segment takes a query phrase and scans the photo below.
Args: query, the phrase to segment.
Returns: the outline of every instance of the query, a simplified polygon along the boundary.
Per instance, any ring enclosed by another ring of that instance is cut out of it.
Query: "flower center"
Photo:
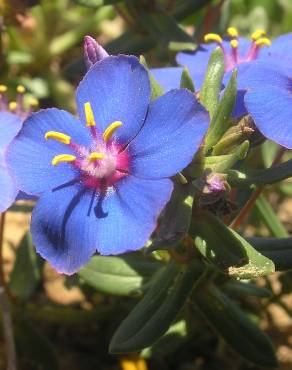
[[[55,156],[52,160],[52,165],[56,166],[61,163],[69,163],[80,171],[80,179],[86,187],[94,188],[100,191],[106,191],[108,187],[112,186],[119,180],[128,174],[129,162],[129,156],[126,150],[123,150],[123,147],[112,139],[114,133],[123,123],[119,121],[115,121],[108,126],[102,134],[97,132],[93,112],[90,103],[88,102],[84,105],[86,121],[86,125],[90,130],[92,138],[92,142],[88,148],[77,144],[73,142],[70,136],[63,133],[52,131],[48,131],[45,135],[45,140],[53,139],[69,146],[74,152],[74,154],[62,154]]]
[[[10,112],[20,117],[24,121],[33,111],[38,105],[38,101],[32,97],[26,106],[24,103],[24,98],[26,90],[24,86],[20,85],[17,86],[16,91],[17,93],[15,101],[9,101],[6,94],[7,92],[7,86],[0,83],[0,112]]]
[[[264,46],[271,46],[271,41],[267,38],[264,30],[259,29],[252,33],[251,38],[250,48],[245,55],[240,55],[238,50],[240,46],[238,38],[238,33],[237,29],[233,27],[229,27],[227,30],[227,33],[230,39],[229,43],[230,43],[231,50],[226,50],[223,44],[223,40],[220,35],[213,33],[206,34],[204,37],[204,42],[213,42],[217,43],[222,50],[224,55],[225,69],[226,72],[233,69],[233,68],[242,63],[251,61],[257,59],[260,48]]]

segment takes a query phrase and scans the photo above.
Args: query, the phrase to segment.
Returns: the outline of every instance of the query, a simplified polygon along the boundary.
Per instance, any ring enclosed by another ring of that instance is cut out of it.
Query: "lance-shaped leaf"
[[[204,271],[203,264],[198,260],[183,268],[179,268],[174,262],[170,262],[168,267],[156,280],[143,298],[134,309],[122,323],[115,333],[110,344],[110,353],[124,353],[137,351],[152,345],[155,342],[165,333],[183,306],[195,283],[202,275]]]
[[[230,118],[235,102],[237,90],[237,84],[236,80],[237,72],[238,71],[234,70],[227,86],[224,91],[223,95],[215,110],[211,120],[210,127],[206,136],[205,143],[206,150],[215,145],[232,124]],[[217,153],[218,155],[218,148]]]
[[[200,91],[200,101],[205,108],[207,109],[212,119],[213,117],[218,105],[218,101],[219,93],[221,89],[222,85],[222,80],[224,72],[224,58],[222,50],[218,46],[212,53],[208,65],[204,81]]]
[[[257,199],[255,203],[255,210],[258,215],[260,219],[267,227],[270,231],[273,237],[284,238],[289,236],[286,230],[275,213],[273,209],[264,196],[265,195],[260,195]]]
[[[221,287],[224,292],[228,293],[228,297],[229,296],[236,298],[244,298],[248,296],[253,296],[263,298],[269,298],[272,296],[272,292],[266,288],[260,287],[252,283],[239,281],[234,279],[230,279],[225,283]]]
[[[21,300],[27,300],[31,295],[34,291],[41,280],[42,273],[41,272],[43,261],[40,257],[36,252],[32,242],[31,236],[29,232],[27,232],[22,239],[19,246],[16,251],[16,258],[14,266],[10,276],[9,282],[9,286],[11,293]]]
[[[231,276],[246,279],[255,278],[261,276],[268,275],[276,270],[272,261],[258,252],[243,238],[235,231],[227,227],[224,223],[211,213],[205,211],[193,219],[191,226],[190,233],[194,240],[196,246],[203,256],[210,262]]]
[[[76,4],[91,8],[96,8],[101,6],[114,4],[123,1],[121,0],[73,0]]]
[[[163,268],[165,264],[153,258],[137,254],[127,254],[129,255],[113,256],[94,256],[87,265],[84,266],[79,272],[79,276],[88,284],[100,291],[107,294],[132,296],[133,295],[141,295],[150,278],[161,268]]]
[[[168,46],[169,50],[174,51],[172,52],[187,51],[194,51],[197,47],[197,45],[195,43],[191,42],[185,42],[171,41]]]
[[[222,292],[211,283],[207,284],[199,284],[192,295],[192,300],[193,304],[214,330],[223,337],[230,347],[247,360],[257,365],[267,367],[277,367],[277,361],[273,347],[269,339],[244,313],[241,309]]]
[[[229,170],[227,180],[231,186],[245,188],[263,186],[268,184],[272,184],[288,178],[292,176],[292,160],[289,160],[283,163],[272,167],[268,169],[260,170],[255,170],[249,171],[244,173],[239,171],[233,170]]]
[[[255,237],[251,238],[246,238],[252,246],[262,254],[264,255],[273,261],[277,270],[282,271],[292,269],[292,237],[286,238],[268,238]]]
[[[184,237],[189,229],[191,217],[195,191],[196,190],[192,184],[180,185],[182,184],[176,184],[170,200],[167,204],[162,216],[156,235],[154,237],[152,242],[149,246],[149,251],[153,251],[159,249],[167,249],[175,247]]]

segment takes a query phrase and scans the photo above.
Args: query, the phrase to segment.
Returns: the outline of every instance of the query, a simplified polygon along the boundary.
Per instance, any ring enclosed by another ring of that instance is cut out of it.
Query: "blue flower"
[[[151,94],[148,73],[135,57],[120,56],[116,57],[110,56],[95,64],[87,73],[77,89],[77,102],[80,121],[67,112],[53,108],[41,111],[31,116],[9,149],[8,160],[22,190],[40,196],[32,215],[31,229],[33,240],[38,252],[51,263],[57,271],[68,274],[74,273],[96,252],[105,255],[118,254],[139,249],[143,246],[156,226],[158,216],[170,197],[173,185],[169,178],[188,165],[203,139],[209,124],[208,114],[188,90],[174,90],[150,103]]]
[[[260,61],[253,66],[253,71],[246,74],[246,82],[249,87],[245,95],[244,99],[247,110],[252,117],[257,127],[264,136],[287,148],[292,149],[292,97],[291,93],[292,89],[292,62],[289,69],[286,65],[284,69],[276,64],[267,64]]]
[[[9,103],[5,95],[7,88],[5,85],[0,85],[0,190],[0,212],[3,212],[13,204],[18,194],[19,190],[12,176],[10,167],[8,165],[6,159],[6,155],[9,145],[21,129],[24,120],[31,112],[31,110],[25,111],[23,104],[24,87],[19,85],[17,89],[18,93],[17,101]]]
[[[271,42],[265,35],[264,30],[257,30],[251,36],[251,40],[239,37],[236,28],[230,27],[227,31],[229,36],[228,39],[223,40],[218,34],[207,34],[204,39],[206,43],[202,44],[193,52],[181,52],[177,54],[176,60],[179,65],[188,67],[191,76],[194,82],[196,90],[200,90],[206,71],[209,59],[213,50],[218,46],[223,50],[225,65],[225,73],[223,81],[225,87],[231,75],[232,70],[236,67],[238,71],[238,90],[239,92],[233,116],[237,117],[247,113],[243,103],[244,92],[248,86],[244,76],[247,71],[251,72],[255,61],[260,60],[269,64],[276,63],[284,68],[291,64],[292,54],[289,50],[292,50],[292,35],[291,33],[280,36]],[[179,86],[182,71],[180,66],[171,68],[162,68],[152,69],[151,71],[155,79],[167,90],[174,88]]]

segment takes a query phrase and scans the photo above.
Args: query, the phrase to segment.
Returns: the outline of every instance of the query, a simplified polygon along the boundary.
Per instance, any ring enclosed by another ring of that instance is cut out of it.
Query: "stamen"
[[[251,35],[251,39],[255,41],[262,37],[266,35],[266,32],[262,29],[258,29],[254,31]]]
[[[86,125],[90,127],[92,127],[96,126],[95,120],[94,119],[94,115],[91,106],[90,102],[86,102],[84,105],[86,121]]]
[[[106,143],[111,137],[116,130],[118,128],[122,126],[122,122],[120,121],[114,121],[114,122],[110,124],[104,132],[103,134],[103,138]]]
[[[5,93],[7,90],[7,86],[2,84],[0,86],[0,94],[3,93]]]
[[[91,162],[95,162],[95,161],[103,159],[105,155],[104,154],[104,153],[97,152],[94,152],[90,153],[90,154],[87,159]]]
[[[29,102],[29,105],[33,108],[37,108],[39,105],[39,101],[37,99],[33,98],[31,98]]]
[[[222,39],[220,35],[213,33],[209,33],[204,36],[204,42],[215,42],[221,44],[223,40]]]
[[[239,43],[237,39],[234,39],[230,41],[230,43],[232,50],[232,56],[235,64],[239,63],[238,62],[238,47]]]
[[[9,103],[8,107],[11,112],[14,112],[17,108],[17,102],[13,101]]]
[[[24,94],[26,90],[24,86],[22,85],[18,85],[16,89],[17,93],[22,94]]]
[[[255,41],[255,43],[257,47],[266,46],[271,46],[271,40],[267,38],[263,37],[260,38]]]
[[[230,44],[233,49],[237,49],[239,44],[238,40],[234,39],[230,41]]]
[[[235,38],[238,37],[238,30],[234,27],[229,27],[227,30],[227,34],[231,37]]]
[[[52,165],[55,166],[62,162],[68,163],[73,162],[76,160],[76,156],[68,154],[61,154],[56,156],[55,156],[52,161]]]
[[[68,145],[71,143],[71,137],[68,135],[58,132],[52,131],[48,131],[50,132],[46,132],[45,137],[46,140],[50,139],[50,138],[62,143]]]

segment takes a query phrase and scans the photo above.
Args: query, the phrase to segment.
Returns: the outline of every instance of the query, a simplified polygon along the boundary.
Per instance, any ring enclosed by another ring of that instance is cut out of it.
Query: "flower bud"
[[[93,38],[89,36],[85,36],[84,39],[84,58],[87,69],[89,70],[95,63],[108,57],[109,55],[103,47]]]

